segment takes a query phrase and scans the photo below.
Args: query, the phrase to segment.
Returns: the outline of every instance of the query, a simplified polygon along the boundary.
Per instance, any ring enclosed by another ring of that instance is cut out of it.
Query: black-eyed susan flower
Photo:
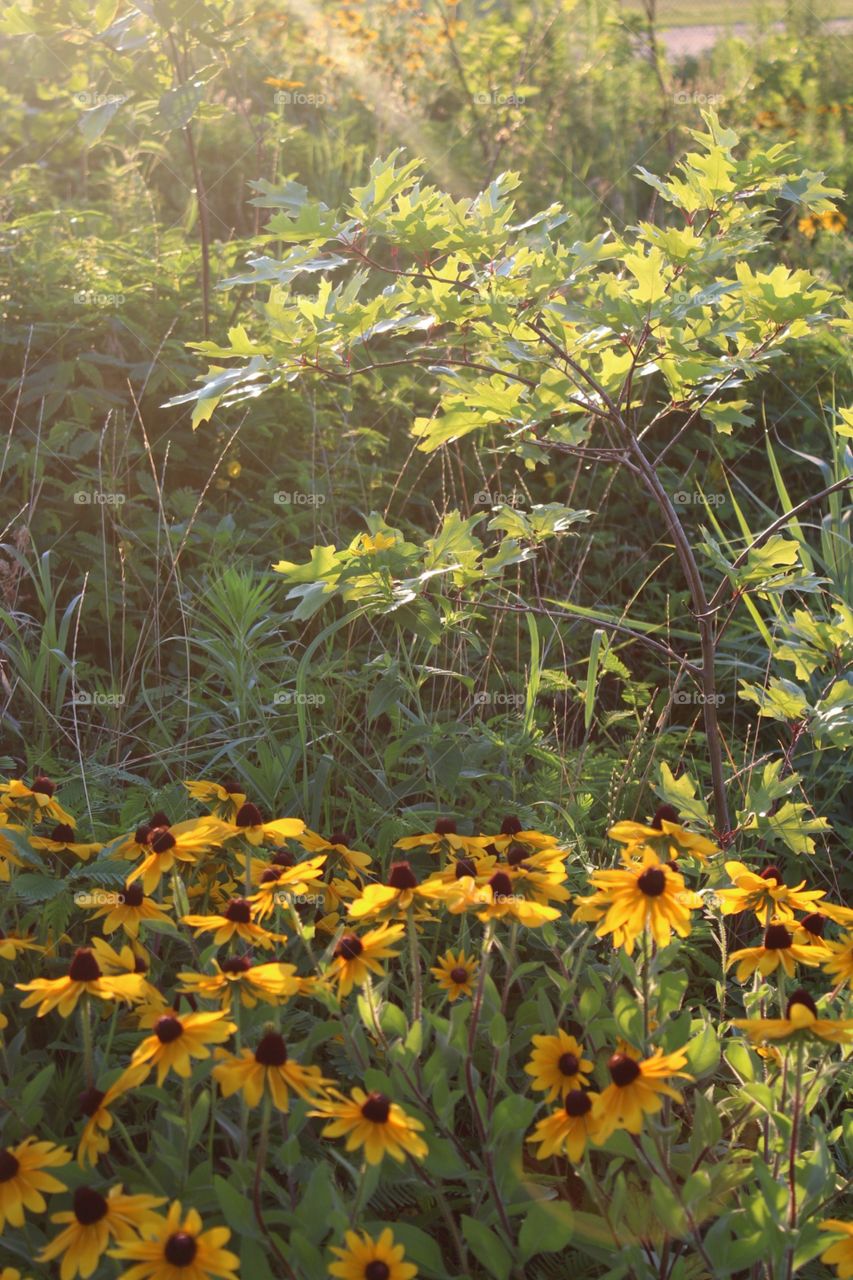
[[[22,1007],[38,1006],[37,1016],[42,1017],[56,1007],[62,1017],[70,1017],[82,996],[86,994],[100,999],[124,1001],[130,1003],[141,1000],[145,994],[146,983],[143,977],[136,973],[104,974],[92,948],[77,948],[65,976],[55,979],[34,979],[27,983],[16,983],[17,988],[31,993],[22,1002]]]
[[[43,774],[37,774],[30,787],[20,779],[13,779],[6,782],[0,782],[0,804],[9,811],[24,813],[36,822],[40,822],[52,819],[56,823],[63,823],[72,828],[76,827],[76,820],[64,810],[55,798],[56,784]]]
[[[198,915],[192,914],[181,917],[181,922],[190,926],[197,937],[204,932],[214,932],[213,942],[217,945],[221,945],[237,937],[250,944],[266,949],[273,947],[276,942],[287,940],[281,935],[269,932],[253,919],[253,905],[247,898],[232,898],[220,913],[209,915]]]
[[[384,923],[360,936],[350,932],[343,933],[335,948],[333,959],[326,976],[337,982],[339,995],[344,997],[350,993],[354,985],[362,986],[372,974],[383,973],[381,961],[398,955],[393,946],[402,938],[405,931],[403,925]]]
[[[153,1238],[125,1242],[109,1252],[109,1256],[134,1264],[122,1272],[122,1280],[190,1280],[238,1280],[239,1257],[225,1248],[230,1239],[230,1229],[218,1226],[204,1231],[202,1219],[195,1209],[190,1209],[184,1216],[180,1202],[173,1202],[165,1219],[159,1214],[156,1225],[149,1233]]]
[[[565,1154],[574,1163],[579,1162],[588,1144],[596,1142],[602,1126],[594,1115],[594,1105],[600,1095],[575,1087],[566,1093],[562,1108],[539,1120],[532,1135],[526,1141],[540,1144],[535,1158],[543,1160],[555,1155]]]
[[[24,864],[18,854],[14,842],[8,838],[7,832],[21,835],[25,834],[24,829],[21,825],[10,822],[9,816],[4,810],[0,809],[0,881],[8,883],[10,879],[10,867],[21,868]]]
[[[826,211],[820,215],[820,221],[821,229],[833,235],[841,234],[846,229],[847,223],[847,218],[845,214],[839,210],[834,209]]]
[[[536,928],[560,917],[560,910],[533,898],[526,897],[523,891],[524,885],[520,877],[514,878],[508,871],[498,870],[492,874],[483,889],[484,899],[476,911],[478,919],[484,921],[508,917],[526,927]],[[465,879],[456,882],[459,887],[465,884]]]
[[[15,933],[7,934],[0,928],[0,958],[7,960],[15,960],[20,953],[27,950],[38,952],[43,952],[45,948],[33,941],[28,937],[23,937]]]
[[[67,1225],[39,1254],[39,1261],[45,1262],[61,1258],[60,1280],[72,1280],[78,1274],[85,1280],[92,1275],[111,1241],[120,1242],[134,1239],[156,1225],[158,1217],[152,1210],[165,1203],[165,1198],[146,1195],[125,1195],[121,1183],[111,1188],[106,1197],[93,1187],[81,1186],[74,1190],[72,1209],[51,1215],[51,1222]]]
[[[329,1264],[328,1274],[336,1280],[414,1280],[417,1275],[417,1266],[405,1261],[404,1246],[395,1243],[391,1229],[385,1228],[376,1240],[366,1232],[346,1231],[344,1248],[332,1246],[331,1251],[338,1260]]]
[[[488,851],[506,856],[513,845],[517,845],[519,850],[526,850],[528,855],[537,851],[548,850],[564,859],[567,851],[558,848],[554,837],[535,829],[524,829],[519,819],[513,815],[509,815],[503,819],[499,835],[486,836],[481,837],[487,842]]]
[[[457,830],[457,824],[455,819],[448,817],[437,819],[433,831],[398,839],[394,846],[404,851],[421,848],[425,848],[432,854],[452,854],[462,856],[474,856],[483,851],[489,842],[489,838],[460,835]]]
[[[46,1210],[46,1203],[43,1193],[60,1193],[66,1190],[65,1185],[44,1170],[66,1165],[72,1158],[67,1149],[30,1136],[15,1146],[0,1148],[0,1234],[7,1223],[16,1229],[24,1225],[24,1210],[40,1214]]]
[[[232,822],[228,824],[227,838],[232,839],[238,837],[244,838],[253,845],[260,845],[264,843],[277,843],[287,839],[298,838],[303,832],[306,826],[302,820],[294,818],[286,818],[266,821],[259,807],[248,800],[238,810]]]
[[[133,1053],[131,1062],[133,1066],[144,1063],[157,1068],[157,1084],[161,1084],[171,1068],[181,1077],[188,1078],[192,1068],[192,1059],[210,1058],[210,1045],[224,1043],[237,1028],[221,1011],[179,1014],[175,1012],[159,1013],[148,1019],[152,1027],[152,1034],[144,1039]]]
[[[353,848],[348,834],[340,830],[334,831],[327,838],[307,829],[298,838],[306,851],[315,853],[324,852],[328,854],[330,863],[337,861],[343,864],[348,879],[358,879],[369,869],[373,860],[370,854]]]
[[[430,970],[440,988],[446,992],[448,1001],[453,1002],[463,995],[472,996],[473,985],[478,969],[477,959],[467,956],[463,948],[456,955],[451,949],[446,952]]]
[[[214,815],[230,823],[248,799],[237,781],[225,779],[221,784],[210,780],[185,781],[183,784],[191,798],[209,805]]]
[[[423,890],[408,860],[391,863],[386,884],[368,884],[356,899],[348,904],[347,910],[351,918],[359,920],[375,916],[394,916],[405,915],[411,908],[424,900]]]
[[[276,1109],[284,1113],[289,1109],[289,1089],[304,1099],[312,1099],[324,1092],[325,1086],[330,1083],[317,1067],[300,1065],[290,1057],[285,1040],[277,1031],[269,1030],[263,1035],[254,1051],[244,1048],[239,1055],[230,1055],[221,1050],[217,1052],[218,1061],[212,1072],[224,1097],[229,1097],[240,1090],[250,1108],[257,1106],[267,1091]]]
[[[162,905],[145,896],[143,886],[138,883],[133,883],[116,893],[115,900],[99,907],[92,919],[103,919],[102,930],[108,935],[121,929],[131,938],[138,938],[140,924],[151,921],[168,924],[170,918]]]
[[[86,1119],[76,1153],[77,1162],[83,1168],[94,1165],[109,1149],[109,1132],[114,1124],[110,1108],[124,1094],[133,1090],[144,1081],[150,1068],[145,1064],[135,1067],[129,1067],[104,1091],[91,1087],[82,1091],[78,1098],[79,1111]]]
[[[598,1125],[598,1141],[603,1142],[618,1128],[634,1134],[641,1133],[644,1115],[657,1113],[662,1108],[664,1095],[680,1103],[683,1096],[668,1082],[673,1078],[693,1079],[690,1075],[682,1070],[688,1060],[683,1050],[665,1054],[658,1048],[649,1059],[636,1058],[626,1053],[614,1053],[608,1061],[608,1069],[611,1081],[595,1101],[593,1107],[593,1118]]]
[[[524,1071],[532,1077],[531,1088],[546,1092],[546,1100],[551,1101],[558,1096],[565,1098],[569,1092],[579,1090],[588,1083],[589,1075],[593,1068],[593,1062],[583,1057],[584,1051],[577,1039],[560,1028],[554,1035],[540,1034],[532,1036],[533,1051]]]
[[[139,848],[144,856],[139,864],[128,877],[127,886],[141,878],[145,894],[151,894],[163,876],[173,870],[176,862],[195,864],[200,855],[218,846],[227,837],[229,829],[227,825],[212,817],[208,816],[173,825],[152,827],[146,834],[146,842]]]
[[[647,928],[659,947],[669,944],[673,931],[683,938],[689,935],[691,925],[690,911],[702,906],[702,898],[686,889],[683,877],[668,864],[661,863],[654,850],[644,845],[636,849],[637,859],[630,857],[630,850],[624,855],[625,865],[617,869],[596,871],[590,874],[590,882],[597,892],[587,906],[606,908],[596,930],[597,936],[614,935],[614,945],[622,945],[630,955],[636,941]]]
[[[32,847],[44,852],[52,854],[69,853],[80,860],[85,861],[101,851],[104,846],[96,842],[83,842],[76,840],[74,830],[68,823],[58,823],[48,836],[33,835],[28,838]]]
[[[272,962],[255,965],[249,956],[233,956],[216,963],[217,972],[212,974],[179,973],[180,990],[204,998],[230,998],[232,993],[239,992],[242,1003],[246,1008],[255,1008],[259,999],[271,1005],[280,1005],[293,996],[303,992],[305,979],[299,978],[295,965],[278,962]]]
[[[826,941],[825,945],[826,955],[821,958],[822,968],[839,986],[853,983],[853,933],[849,933],[843,938],[837,941]]]
[[[424,1126],[417,1120],[409,1116],[399,1105],[380,1092],[366,1093],[356,1086],[349,1097],[335,1091],[330,1091],[331,1097],[316,1102],[317,1109],[308,1113],[327,1120],[322,1136],[331,1138],[346,1137],[346,1151],[353,1151],[363,1146],[367,1163],[379,1164],[386,1154],[401,1163],[407,1154],[420,1160],[428,1154],[427,1144],[418,1136]]]
[[[836,1219],[825,1219],[820,1224],[820,1230],[838,1237],[820,1256],[820,1260],[834,1267],[840,1280],[849,1280],[853,1275],[853,1221],[847,1222]]]
[[[798,231],[808,239],[812,240],[820,229],[822,225],[820,215],[812,214],[807,214],[798,219],[797,226]]]
[[[723,915],[737,914],[749,910],[754,911],[760,923],[766,925],[772,916],[782,921],[791,921],[796,911],[810,913],[816,909],[816,904],[826,895],[820,890],[805,890],[805,880],[793,888],[785,885],[780,871],[775,865],[771,865],[756,873],[740,861],[726,861],[725,868],[735,887],[715,890]]]
[[[749,1039],[755,1043],[771,1040],[782,1040],[801,1035],[818,1038],[827,1042],[844,1044],[853,1042],[853,1019],[833,1019],[820,1017],[814,999],[803,989],[797,989],[788,1000],[785,1018],[732,1019],[732,1025],[745,1031]]]
[[[258,892],[248,897],[256,920],[263,920],[278,906],[298,905],[301,899],[320,899],[320,887],[316,882],[321,881],[326,854],[287,866],[275,864],[262,871]]]
[[[795,943],[792,934],[783,922],[773,921],[767,926],[761,946],[737,950],[730,955],[727,966],[737,965],[736,976],[739,981],[744,981],[757,970],[764,978],[781,967],[789,977],[793,977],[797,962],[809,966],[816,966],[827,957],[825,949],[815,945],[807,946]]]
[[[718,846],[711,840],[684,827],[677,811],[672,805],[660,805],[648,824],[625,820],[617,823],[607,831],[610,838],[627,846],[646,845],[656,850],[663,861],[675,861],[679,855],[688,854],[702,861],[718,852]]]

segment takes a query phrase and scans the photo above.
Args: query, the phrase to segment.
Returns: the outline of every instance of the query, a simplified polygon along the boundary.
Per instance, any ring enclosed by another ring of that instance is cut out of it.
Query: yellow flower
[[[66,1191],[66,1186],[43,1169],[62,1166],[72,1160],[68,1150],[46,1141],[38,1141],[33,1137],[28,1137],[16,1146],[8,1148],[0,1148],[0,1234],[7,1222],[13,1227],[23,1227],[25,1209],[35,1213],[43,1213],[47,1207],[42,1192],[55,1193]]]
[[[525,1071],[532,1079],[532,1086],[536,1091],[546,1091],[546,1100],[553,1101],[558,1095],[564,1098],[572,1091],[576,1091],[588,1083],[588,1074],[593,1068],[593,1063],[583,1057],[583,1049],[577,1040],[559,1028],[555,1035],[534,1035],[532,1042],[534,1049]]]
[[[68,1224],[39,1254],[38,1261],[49,1261],[61,1257],[60,1280],[72,1280],[78,1273],[85,1280],[94,1273],[111,1239],[119,1242],[136,1239],[137,1233],[144,1233],[156,1225],[159,1216],[151,1211],[165,1202],[165,1198],[146,1195],[125,1195],[120,1184],[110,1189],[106,1198],[94,1188],[83,1186],[75,1188],[72,1209],[51,1215],[51,1222]]]
[[[349,1098],[334,1090],[332,1097],[317,1102],[317,1109],[308,1114],[324,1118],[327,1122],[322,1135],[331,1138],[347,1136],[346,1151],[353,1151],[363,1146],[366,1160],[371,1164],[379,1164],[386,1154],[402,1163],[407,1153],[420,1160],[428,1154],[428,1146],[417,1134],[424,1129],[420,1122],[406,1114],[401,1107],[379,1091],[366,1094],[359,1088],[354,1088]]]
[[[838,941],[828,941],[824,944],[825,950],[828,954],[822,961],[822,966],[826,973],[832,976],[839,985],[850,984],[853,979],[853,933],[849,933],[846,937]]]
[[[663,947],[670,942],[673,931],[683,938],[690,934],[690,910],[702,906],[701,897],[686,890],[683,876],[668,865],[661,863],[653,849],[643,846],[641,861],[631,861],[622,869],[604,870],[591,873],[590,882],[598,892],[589,905],[607,907],[604,916],[595,931],[599,937],[614,934],[614,946],[622,945],[630,955],[636,941],[647,927],[658,946]]]
[[[566,1154],[572,1162],[577,1163],[581,1158],[588,1143],[597,1141],[601,1128],[601,1122],[594,1117],[594,1107],[599,1095],[593,1092],[587,1092],[579,1088],[573,1088],[566,1093],[563,1108],[540,1120],[527,1142],[540,1144],[535,1158],[543,1160],[557,1154]]]
[[[820,1222],[820,1230],[843,1237],[829,1246],[820,1256],[820,1260],[835,1267],[840,1280],[849,1280],[853,1275],[853,1222],[846,1222],[835,1219],[827,1219]]]
[[[27,950],[43,952],[45,948],[30,940],[15,934],[7,934],[0,930],[0,958],[7,960],[15,960],[20,952]]]
[[[227,780],[222,783],[202,779],[193,781],[186,781],[182,784],[192,798],[210,806],[211,812],[227,821],[232,821],[241,807],[245,804],[247,798],[238,782]]]
[[[346,1231],[345,1236],[346,1248],[332,1246],[331,1251],[339,1260],[329,1265],[328,1274],[338,1280],[415,1280],[417,1269],[414,1265],[405,1261],[404,1246],[395,1243],[392,1231],[386,1227],[375,1240],[366,1232]]]
[[[32,992],[22,1002],[22,1008],[39,1004],[37,1016],[42,1017],[56,1007],[62,1017],[68,1017],[74,1011],[81,996],[88,994],[100,999],[125,1001],[131,1003],[144,997],[146,984],[142,975],[134,973],[122,973],[116,976],[104,976],[93,949],[80,947],[75,953],[65,976],[57,979],[35,979],[28,983],[16,984],[19,990]]]
[[[132,1065],[146,1064],[150,1067],[156,1064],[158,1085],[162,1083],[169,1070],[173,1068],[180,1077],[190,1077],[193,1058],[206,1058],[210,1056],[209,1045],[222,1043],[238,1028],[220,1012],[201,1012],[184,1015],[169,1013],[152,1016],[153,1034],[144,1039],[132,1055]]]
[[[168,826],[156,826],[145,833],[145,843],[138,848],[144,855],[142,861],[127,879],[128,887],[141,876],[145,894],[151,894],[163,875],[173,870],[176,861],[194,864],[200,855],[219,845],[229,833],[229,826],[210,816]],[[136,833],[143,833],[144,827]]]
[[[616,1053],[609,1059],[608,1068],[612,1082],[595,1101],[593,1108],[593,1119],[599,1125],[597,1141],[604,1142],[617,1128],[636,1134],[641,1132],[644,1115],[657,1113],[662,1108],[662,1095],[668,1096],[677,1102],[682,1102],[681,1094],[666,1081],[673,1077],[693,1078],[680,1069],[687,1063],[686,1054],[681,1051],[665,1054],[659,1049],[648,1059],[637,1059],[624,1053]]]
[[[136,1264],[122,1272],[123,1280],[179,1280],[185,1276],[187,1280],[238,1280],[239,1258],[224,1247],[230,1240],[230,1229],[216,1226],[204,1232],[201,1216],[193,1209],[183,1216],[180,1202],[173,1202],[166,1218],[158,1215],[152,1239],[128,1241],[110,1252],[109,1256]]]
[[[797,962],[810,966],[817,966],[826,956],[825,948],[815,945],[806,946],[794,943],[792,934],[784,924],[774,920],[766,928],[762,945],[738,950],[730,955],[727,968],[737,963],[736,976],[739,981],[744,981],[757,970],[762,976],[767,976],[781,966],[789,977],[793,977]]]
[[[304,980],[297,975],[296,965],[276,962],[254,965],[249,956],[234,956],[216,963],[218,972],[213,974],[197,974],[190,972],[181,972],[178,976],[182,984],[178,990],[206,998],[222,997],[238,990],[244,1007],[255,1008],[259,998],[270,1005],[277,1005],[283,1003],[292,996],[302,992]]]
[[[847,225],[847,218],[845,214],[838,210],[830,210],[820,214],[820,221],[822,229],[834,235],[842,233],[845,229]]]
[[[481,896],[480,909],[476,911],[479,920],[486,921],[492,919],[509,917],[526,927],[535,928],[560,917],[559,910],[537,901],[525,897],[523,893],[517,892],[518,882],[507,871],[499,870],[492,875],[485,886],[479,891]],[[460,891],[467,885],[464,877],[455,883]]]
[[[10,811],[21,810],[38,822],[44,821],[50,818],[55,822],[65,824],[72,828],[76,827],[76,820],[64,810],[54,798],[56,785],[43,774],[37,774],[30,788],[22,780],[16,779],[0,783],[0,804]]]
[[[371,973],[381,974],[383,970],[380,961],[398,955],[391,947],[403,937],[404,929],[402,925],[383,923],[360,937],[352,932],[343,934],[335,948],[333,961],[327,972],[329,977],[337,982],[340,996],[348,996],[354,985],[363,986]]]
[[[304,830],[305,824],[301,819],[285,818],[266,822],[259,807],[251,802],[245,802],[238,810],[232,822],[227,824],[227,838],[243,838],[256,846],[264,843],[277,842],[291,838],[298,838]]]
[[[815,1002],[805,990],[799,988],[790,998],[787,1005],[785,1018],[732,1019],[732,1025],[746,1031],[748,1038],[756,1044],[769,1040],[782,1040],[803,1033],[831,1043],[853,1043],[853,1019],[827,1019],[819,1017]]]
[[[430,970],[440,987],[447,992],[447,999],[453,1003],[460,995],[471,995],[473,982],[478,969],[476,958],[466,956],[464,949],[460,949],[458,956],[450,949]]]
[[[56,854],[66,851],[83,861],[87,861],[92,856],[100,852],[103,847],[100,843],[94,842],[87,843],[75,841],[73,827],[66,823],[58,823],[48,837],[31,835],[29,841],[33,848]]]
[[[237,937],[250,944],[266,949],[273,947],[278,941],[286,941],[284,935],[270,933],[252,919],[253,906],[249,899],[242,898],[233,898],[222,913],[213,915],[186,915],[181,918],[181,922],[192,927],[196,936],[206,932],[214,932],[213,942],[217,945],[221,945]]]
[[[300,842],[308,852],[324,852],[336,854],[345,865],[347,877],[355,879],[366,871],[372,864],[372,857],[368,853],[351,848],[347,834],[342,831],[335,831],[326,839],[306,828],[299,838]]]
[[[417,899],[426,896],[408,861],[399,861],[391,864],[387,884],[371,884],[365,887],[360,896],[354,901],[348,904],[348,914],[355,919],[362,919],[376,915],[398,915],[407,913],[415,904]]]
[[[78,1103],[80,1110],[87,1118],[78,1146],[76,1157],[81,1168],[96,1164],[99,1158],[109,1150],[109,1139],[106,1135],[112,1127],[113,1119],[109,1109],[116,1100],[142,1083],[148,1075],[149,1067],[144,1065],[127,1068],[105,1092],[92,1087],[85,1090],[79,1096]]]
[[[249,1107],[256,1107],[260,1102],[266,1089],[269,1093],[278,1111],[287,1112],[289,1108],[288,1088],[306,1100],[324,1092],[328,1081],[317,1067],[303,1067],[290,1058],[285,1041],[278,1032],[271,1030],[262,1037],[255,1050],[243,1049],[239,1056],[229,1055],[220,1050],[216,1053],[220,1060],[212,1072],[225,1098],[241,1090]]]
[[[322,869],[326,858],[325,854],[288,867],[275,863],[261,872],[259,891],[248,899],[258,920],[263,920],[278,906],[299,905],[300,900],[317,901],[320,896],[317,883],[322,877]]]
[[[825,896],[823,890],[803,891],[806,880],[792,888],[785,885],[780,870],[772,864],[758,874],[739,861],[726,861],[725,869],[736,887],[716,890],[723,915],[737,914],[747,910],[754,911],[760,923],[766,925],[772,915],[783,921],[793,920],[795,911],[809,913],[815,910],[819,900]]]
[[[140,924],[152,920],[167,922],[171,919],[163,909],[162,905],[144,896],[143,886],[135,883],[130,885],[115,895],[115,900],[99,908],[93,915],[92,919],[103,919],[102,929],[106,935],[121,929],[131,938],[138,938]]]
[[[798,220],[797,227],[801,234],[810,240],[814,238],[817,232],[822,226],[820,215],[808,214]]]
[[[711,840],[687,829],[680,823],[677,811],[671,805],[662,805],[656,811],[649,825],[626,820],[616,824],[607,831],[610,838],[627,845],[648,845],[661,855],[663,861],[674,860],[681,854],[688,854],[702,861],[718,852],[718,845]]]
[[[395,842],[395,847],[405,851],[417,848],[427,848],[431,854],[458,854],[462,856],[481,853],[489,841],[489,837],[480,837],[466,836],[458,834],[456,821],[452,818],[441,818],[436,820],[433,832],[401,838]]]

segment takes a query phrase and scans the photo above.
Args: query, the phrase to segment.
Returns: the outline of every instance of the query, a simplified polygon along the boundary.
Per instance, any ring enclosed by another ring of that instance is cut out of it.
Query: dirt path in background
[[[730,34],[749,40],[759,38],[754,27],[747,23],[734,23],[725,25],[704,25],[661,28],[658,32],[659,39],[671,57],[694,56],[710,49],[721,37]],[[829,31],[853,33],[853,18],[830,20],[823,24]],[[784,31],[784,23],[774,23],[770,29],[774,31]]]

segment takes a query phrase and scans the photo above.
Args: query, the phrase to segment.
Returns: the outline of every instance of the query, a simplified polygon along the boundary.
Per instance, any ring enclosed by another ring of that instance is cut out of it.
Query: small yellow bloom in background
[[[370,854],[351,847],[350,838],[346,832],[339,830],[334,831],[326,838],[306,828],[304,832],[298,837],[299,841],[308,852],[325,852],[336,855],[344,863],[347,876],[351,879],[356,879],[371,866],[373,860]],[[332,863],[335,858],[329,858]]]
[[[192,798],[209,805],[215,816],[231,821],[246,801],[247,797],[238,782],[229,780],[219,783],[211,780],[199,779],[182,783],[184,787]]]
[[[574,1036],[559,1028],[555,1035],[534,1035],[532,1041],[534,1049],[525,1071],[532,1079],[532,1089],[546,1092],[546,1100],[553,1101],[558,1095],[564,1098],[572,1091],[576,1091],[588,1083],[590,1073],[593,1069],[593,1062],[583,1057],[583,1048]]]
[[[363,1146],[365,1158],[369,1164],[379,1164],[386,1154],[403,1163],[406,1154],[421,1160],[428,1154],[427,1144],[418,1135],[424,1126],[417,1120],[411,1117],[396,1103],[380,1092],[366,1093],[356,1086],[348,1098],[335,1090],[330,1098],[317,1102],[317,1108],[308,1114],[327,1120],[322,1136],[330,1138],[346,1137],[346,1150],[351,1152]]]
[[[853,1222],[846,1222],[836,1219],[827,1219],[820,1223],[820,1230],[841,1237],[827,1248],[820,1256],[820,1260],[835,1267],[840,1280],[849,1280],[853,1275]]]
[[[238,990],[244,1007],[255,1008],[259,999],[269,1004],[276,1005],[283,1003],[294,995],[302,993],[304,980],[297,975],[296,965],[274,962],[254,965],[249,956],[233,956],[216,963],[218,972],[213,974],[179,973],[180,991],[206,998],[230,999],[231,993]]]
[[[114,1122],[109,1109],[118,1098],[135,1088],[145,1080],[149,1072],[148,1066],[144,1064],[137,1067],[130,1067],[123,1071],[115,1082],[105,1091],[92,1087],[86,1089],[79,1095],[78,1104],[81,1113],[87,1118],[79,1142],[76,1155],[77,1161],[81,1168],[95,1165],[100,1157],[108,1152],[110,1144],[108,1134]]]
[[[566,1093],[563,1107],[538,1122],[533,1134],[527,1138],[527,1143],[540,1143],[536,1158],[542,1161],[554,1155],[566,1154],[575,1164],[580,1160],[588,1144],[596,1142],[602,1126],[600,1120],[595,1118],[594,1107],[600,1095],[577,1088]]]
[[[680,1077],[690,1080],[691,1076],[682,1070],[688,1060],[683,1050],[665,1054],[659,1049],[648,1059],[636,1058],[625,1053],[614,1053],[609,1060],[608,1069],[612,1082],[597,1098],[593,1107],[593,1118],[598,1125],[598,1141],[603,1142],[616,1130],[623,1129],[633,1134],[640,1134],[645,1114],[655,1114],[662,1108],[664,1094],[677,1102],[682,1102],[682,1094],[669,1083],[670,1079]]]
[[[405,930],[403,925],[384,923],[360,936],[350,932],[344,933],[335,947],[334,958],[327,971],[327,976],[338,984],[339,996],[347,996],[354,986],[363,986],[372,973],[380,974],[384,971],[380,961],[397,956],[398,952],[392,948],[403,936]]]
[[[832,1019],[819,1017],[817,1007],[812,997],[804,989],[799,989],[791,995],[787,1005],[785,1018],[732,1019],[732,1025],[745,1031],[751,1041],[759,1043],[769,1040],[783,1040],[802,1033],[828,1042],[845,1044],[853,1042],[853,1019]]]
[[[225,1248],[232,1234],[227,1227],[215,1227],[204,1231],[202,1219],[196,1210],[191,1208],[184,1217],[180,1202],[173,1202],[165,1219],[158,1214],[155,1227],[147,1233],[154,1238],[124,1242],[108,1256],[136,1264],[120,1273],[128,1280],[179,1280],[182,1275],[188,1280],[238,1280],[239,1257]]]
[[[448,1001],[453,1002],[462,995],[472,996],[474,978],[478,970],[478,964],[475,958],[467,956],[463,948],[456,954],[449,949],[430,970],[440,988],[447,992]]]
[[[20,779],[13,779],[6,782],[0,782],[0,806],[12,812],[21,811],[31,817],[34,821],[41,822],[51,818],[55,823],[64,824],[72,828],[76,827],[76,820],[64,810],[54,798],[57,786],[43,774],[37,774],[30,787]]]
[[[54,1194],[67,1191],[67,1186],[43,1170],[67,1165],[72,1158],[66,1147],[58,1147],[48,1141],[39,1141],[31,1135],[15,1146],[0,1148],[0,1234],[7,1224],[18,1229],[24,1225],[24,1210],[41,1214],[47,1209],[43,1192]]]
[[[798,220],[797,227],[798,231],[811,241],[823,224],[819,215],[809,214],[802,217]]]
[[[72,1209],[51,1215],[51,1222],[68,1225],[39,1253],[39,1262],[61,1258],[60,1280],[72,1280],[78,1274],[85,1280],[94,1273],[102,1256],[111,1241],[119,1242],[136,1239],[138,1234],[155,1227],[159,1217],[152,1210],[165,1203],[165,1198],[146,1195],[125,1195],[120,1184],[109,1190],[107,1197],[91,1187],[77,1187],[74,1192]]]
[[[217,1051],[218,1063],[212,1072],[224,1097],[229,1097],[239,1090],[250,1107],[258,1106],[267,1090],[275,1107],[283,1113],[289,1110],[289,1089],[305,1099],[311,1099],[325,1092],[325,1086],[331,1083],[322,1074],[319,1068],[302,1066],[290,1058],[284,1037],[272,1029],[262,1037],[255,1050],[243,1049],[239,1056],[229,1055],[221,1050]]]
[[[774,921],[767,926],[761,946],[741,949],[730,954],[727,967],[737,964],[736,973],[737,981],[744,981],[756,971],[765,977],[781,966],[789,977],[793,977],[797,962],[809,966],[816,966],[826,959],[827,953],[825,948],[817,945],[804,945],[795,943],[792,934],[784,923]]]
[[[845,214],[838,210],[832,210],[824,212],[820,216],[820,220],[821,228],[831,234],[836,235],[840,234],[846,229],[847,223],[847,218]]]
[[[826,895],[822,890],[805,890],[806,880],[793,887],[786,886],[776,865],[771,865],[756,873],[740,861],[726,861],[725,868],[735,887],[715,890],[723,915],[737,914],[747,910],[754,911],[760,923],[766,925],[772,915],[782,921],[793,920],[795,911],[810,913],[816,910],[818,902]]]
[[[100,843],[94,842],[89,843],[76,841],[73,828],[68,823],[59,823],[54,827],[49,836],[30,835],[29,841],[33,848],[49,853],[57,854],[63,852],[68,852],[82,861],[86,861],[95,854],[101,851],[103,847]]]
[[[844,938],[837,941],[827,941],[824,945],[826,953],[821,962],[824,971],[834,979],[839,985],[853,983],[853,933],[848,933]]]
[[[339,1260],[329,1265],[328,1274],[338,1280],[414,1280],[418,1273],[414,1265],[405,1261],[404,1246],[395,1243],[392,1231],[386,1227],[376,1240],[366,1232],[346,1231],[345,1236],[345,1248],[332,1246],[331,1251]]]
[[[43,952],[45,948],[27,938],[14,934],[7,934],[0,930],[0,958],[7,960],[14,960],[21,951],[30,950],[38,952]]]
[[[432,832],[399,838],[395,843],[395,847],[405,851],[418,848],[427,848],[431,854],[452,854],[460,856],[476,856],[482,854],[491,837],[481,836],[465,836],[458,833],[456,820],[449,817],[437,819]]]
[[[652,847],[661,857],[663,861],[672,860],[683,854],[688,854],[702,861],[716,854],[720,850],[715,842],[684,827],[676,810],[670,805],[660,805],[648,825],[627,820],[617,823],[607,831],[610,838],[628,846],[639,845]]]

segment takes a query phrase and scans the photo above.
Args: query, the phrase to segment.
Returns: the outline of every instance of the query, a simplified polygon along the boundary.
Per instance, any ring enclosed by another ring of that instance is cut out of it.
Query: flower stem
[[[789,1198],[789,1232],[793,1233],[797,1226],[797,1205],[796,1172],[800,1123],[802,1112],[802,1085],[804,1054],[804,1042],[802,1035],[798,1040],[796,1054],[796,1064],[788,1172]],[[791,1280],[794,1266],[795,1241],[792,1237],[788,1251],[786,1280]]]
[[[87,1088],[92,1088],[94,1084],[93,1051],[90,1000],[88,995],[84,995],[80,1005],[80,1022],[83,1050],[85,1079]]]
[[[416,1023],[421,1020],[422,1012],[422,984],[421,961],[418,937],[412,909],[407,915],[407,928],[410,952],[413,988],[412,1022]]]

